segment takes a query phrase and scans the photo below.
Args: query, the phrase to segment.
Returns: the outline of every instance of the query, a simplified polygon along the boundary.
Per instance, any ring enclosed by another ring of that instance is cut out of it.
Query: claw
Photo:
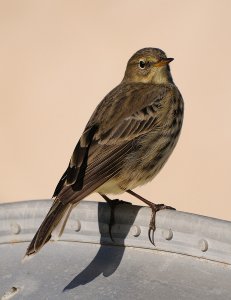
[[[157,209],[156,211],[157,208],[155,207],[151,207],[152,211],[152,214],[149,226],[148,237],[149,235],[149,240],[155,247],[154,236],[155,230],[156,228],[155,223],[156,213]]]
[[[148,235],[149,237],[149,241],[155,246],[154,237],[154,230],[151,228],[149,228]]]
[[[163,204],[158,204],[154,205],[156,206],[156,211],[162,210],[165,209],[176,210],[176,209],[170,206],[167,206]]]
[[[156,229],[155,221],[156,217],[156,213],[157,211],[165,209],[176,210],[176,209],[170,206],[167,206],[163,204],[152,204],[150,206],[152,210],[152,214],[149,226],[148,237],[149,237],[149,241],[155,246],[154,238],[154,234]]]
[[[145,203],[146,204],[152,209],[152,216],[150,221],[148,234],[150,242],[155,246],[154,239],[154,233],[156,228],[155,223],[156,212],[163,209],[169,209],[174,210],[176,209],[170,206],[167,206],[163,204],[156,204],[150,201],[135,193],[134,191],[130,190],[126,190],[126,192],[134,196]]]

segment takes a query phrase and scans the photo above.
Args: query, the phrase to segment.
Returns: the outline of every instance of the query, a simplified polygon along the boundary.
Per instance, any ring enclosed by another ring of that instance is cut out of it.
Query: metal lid
[[[44,218],[51,205],[51,200],[41,200],[0,204],[0,231],[1,267],[0,271],[1,279],[0,295],[10,300],[9,296],[21,299],[65,299],[129,299],[132,293],[133,299],[154,299],[198,299],[198,287],[203,296],[199,299],[216,299],[219,293],[219,299],[228,299],[231,290],[229,281],[231,258],[231,222],[176,211],[164,210],[157,213],[155,239],[155,247],[150,243],[148,237],[148,231],[151,212],[150,208],[124,204],[117,205],[115,212],[115,224],[112,229],[113,243],[108,234],[108,225],[110,217],[110,209],[107,204],[94,202],[82,201],[72,212],[66,226],[64,233],[58,242],[48,244],[30,261],[22,265],[20,261],[24,254],[27,246],[24,242],[30,241]],[[102,278],[102,274],[109,278]],[[209,287],[213,282],[213,288]]]

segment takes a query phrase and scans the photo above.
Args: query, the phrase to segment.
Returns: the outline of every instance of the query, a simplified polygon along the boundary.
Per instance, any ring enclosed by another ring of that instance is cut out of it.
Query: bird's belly
[[[124,189],[121,188],[120,183],[120,178],[118,177],[116,177],[111,179],[99,187],[96,191],[97,192],[101,194],[120,194],[124,192]]]

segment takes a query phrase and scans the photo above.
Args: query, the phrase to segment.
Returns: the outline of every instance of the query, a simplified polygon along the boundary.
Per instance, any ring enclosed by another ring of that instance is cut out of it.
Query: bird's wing
[[[80,194],[82,198],[89,194],[106,181],[117,174],[122,167],[122,162],[127,153],[131,151],[137,138],[146,133],[157,128],[162,115],[162,100],[171,94],[171,89],[166,86],[159,86],[144,84],[129,84],[122,86],[120,85],[109,93],[98,106],[93,114],[74,151],[67,169],[57,186],[54,195],[64,199],[65,197],[65,202],[75,201],[74,198],[78,201]],[[70,195],[69,187],[72,188],[76,195]]]
[[[121,120],[116,126],[110,128],[99,136],[99,144],[105,144],[109,145],[118,143],[122,143],[133,139],[148,132],[156,124],[157,118],[157,111],[160,105],[154,101],[153,102],[144,107],[138,111],[135,112]]]
[[[75,148],[70,160],[68,167],[61,178],[54,192],[53,197],[56,197],[62,189],[64,185],[64,184],[68,186],[73,184],[77,182],[77,178],[82,169],[85,169],[87,165],[88,153],[91,144],[95,133],[97,129],[97,126],[93,125],[93,126],[86,128],[81,137]]]

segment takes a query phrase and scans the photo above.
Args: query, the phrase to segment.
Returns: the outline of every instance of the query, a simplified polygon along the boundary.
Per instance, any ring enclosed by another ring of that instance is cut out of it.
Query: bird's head
[[[167,58],[166,54],[160,49],[156,48],[145,48],[138,51],[129,59],[125,73],[124,77],[123,82],[137,82],[159,84],[170,82],[172,82],[172,77],[170,71],[169,64],[174,58]]]

